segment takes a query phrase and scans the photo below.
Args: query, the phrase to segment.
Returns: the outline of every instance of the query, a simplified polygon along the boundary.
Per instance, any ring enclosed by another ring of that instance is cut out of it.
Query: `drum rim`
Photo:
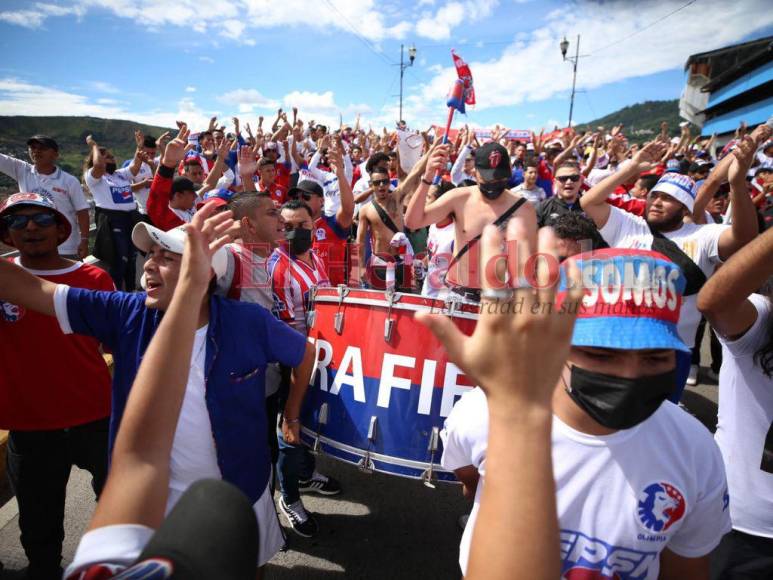
[[[446,302],[444,308],[436,310],[430,307],[418,304],[397,301],[390,307],[394,310],[400,310],[418,312],[428,311],[446,315],[455,318],[460,318],[474,320],[478,320],[479,316],[477,312],[470,312],[460,309],[450,310],[448,305],[452,303]],[[343,305],[352,305],[375,306],[389,308],[389,302],[385,299],[353,297],[349,296],[343,299]],[[316,294],[314,303],[328,303],[339,304],[339,298],[337,294],[323,295]],[[461,306],[470,306],[470,303],[457,303]],[[435,300],[437,299],[426,298],[429,300]]]
[[[359,448],[335,441],[325,436],[319,435],[319,440],[321,443],[331,447],[363,458],[367,455],[372,459],[379,462],[422,471],[426,470],[430,467],[430,463],[396,457],[374,452],[368,452]],[[314,430],[307,427],[301,427],[301,432],[311,438],[316,440],[317,434]],[[435,472],[445,473],[453,475],[453,472],[445,469],[436,463],[433,468]]]

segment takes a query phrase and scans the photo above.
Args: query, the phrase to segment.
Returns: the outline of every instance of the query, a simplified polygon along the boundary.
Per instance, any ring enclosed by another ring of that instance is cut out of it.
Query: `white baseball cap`
[[[166,231],[162,230],[144,222],[140,222],[132,229],[132,241],[137,248],[143,252],[147,253],[154,245],[158,245],[170,252],[182,255],[184,250],[185,242],[187,236],[183,226]],[[224,247],[220,247],[212,258],[212,267],[218,279],[225,275],[227,268],[227,251]]]

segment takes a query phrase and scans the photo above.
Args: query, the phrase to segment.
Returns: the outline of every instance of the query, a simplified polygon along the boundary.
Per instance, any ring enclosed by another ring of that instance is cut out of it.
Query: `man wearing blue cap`
[[[738,146],[728,173],[731,186],[731,202],[734,208],[734,220],[731,226],[716,224],[696,224],[689,220],[695,201],[695,183],[688,176],[675,173],[665,173],[648,195],[644,219],[609,205],[605,200],[614,188],[650,168],[662,155],[666,144],[652,142],[639,151],[629,163],[594,187],[582,197],[581,204],[587,215],[593,219],[605,240],[611,247],[653,249],[664,253],[681,266],[687,279],[684,305],[679,320],[680,337],[692,349],[701,316],[696,307],[697,292],[716,267],[756,236],[758,232],[756,212],[746,187],[745,174],[752,160],[756,146],[766,138],[766,130],[756,130],[753,136],[747,136]],[[677,357],[677,390],[671,400],[678,401],[690,370],[691,355],[687,353]],[[697,367],[693,372],[697,380]]]
[[[709,554],[730,529],[725,472],[721,455],[707,428],[666,399],[675,386],[676,352],[690,352],[676,330],[686,280],[677,265],[654,251],[609,248],[575,256],[582,278],[584,296],[578,310],[569,356],[553,393],[552,454],[561,545],[561,577],[570,580],[580,578],[627,578],[638,579],[675,578],[708,579]],[[475,490],[475,503],[460,546],[460,564],[465,574],[470,544],[485,483],[489,407],[484,392],[476,387],[458,401],[445,423],[443,466],[467,476],[465,484]],[[561,308],[567,292],[559,292],[555,308]]]

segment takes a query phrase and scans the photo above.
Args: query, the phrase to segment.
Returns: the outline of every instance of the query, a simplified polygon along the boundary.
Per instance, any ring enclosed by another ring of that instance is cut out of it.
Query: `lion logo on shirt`
[[[11,323],[19,322],[24,316],[26,311],[24,307],[14,304],[8,302],[0,301],[0,314],[2,314],[2,320]]]
[[[640,523],[649,531],[658,532],[665,532],[685,515],[686,504],[683,494],[672,484],[665,482],[657,482],[647,486],[640,495],[638,503],[638,515]]]

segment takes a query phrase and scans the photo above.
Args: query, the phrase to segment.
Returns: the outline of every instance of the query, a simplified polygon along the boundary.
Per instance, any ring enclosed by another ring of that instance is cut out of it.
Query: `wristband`
[[[434,182],[426,180],[422,175],[421,182],[429,186],[432,186]]]

